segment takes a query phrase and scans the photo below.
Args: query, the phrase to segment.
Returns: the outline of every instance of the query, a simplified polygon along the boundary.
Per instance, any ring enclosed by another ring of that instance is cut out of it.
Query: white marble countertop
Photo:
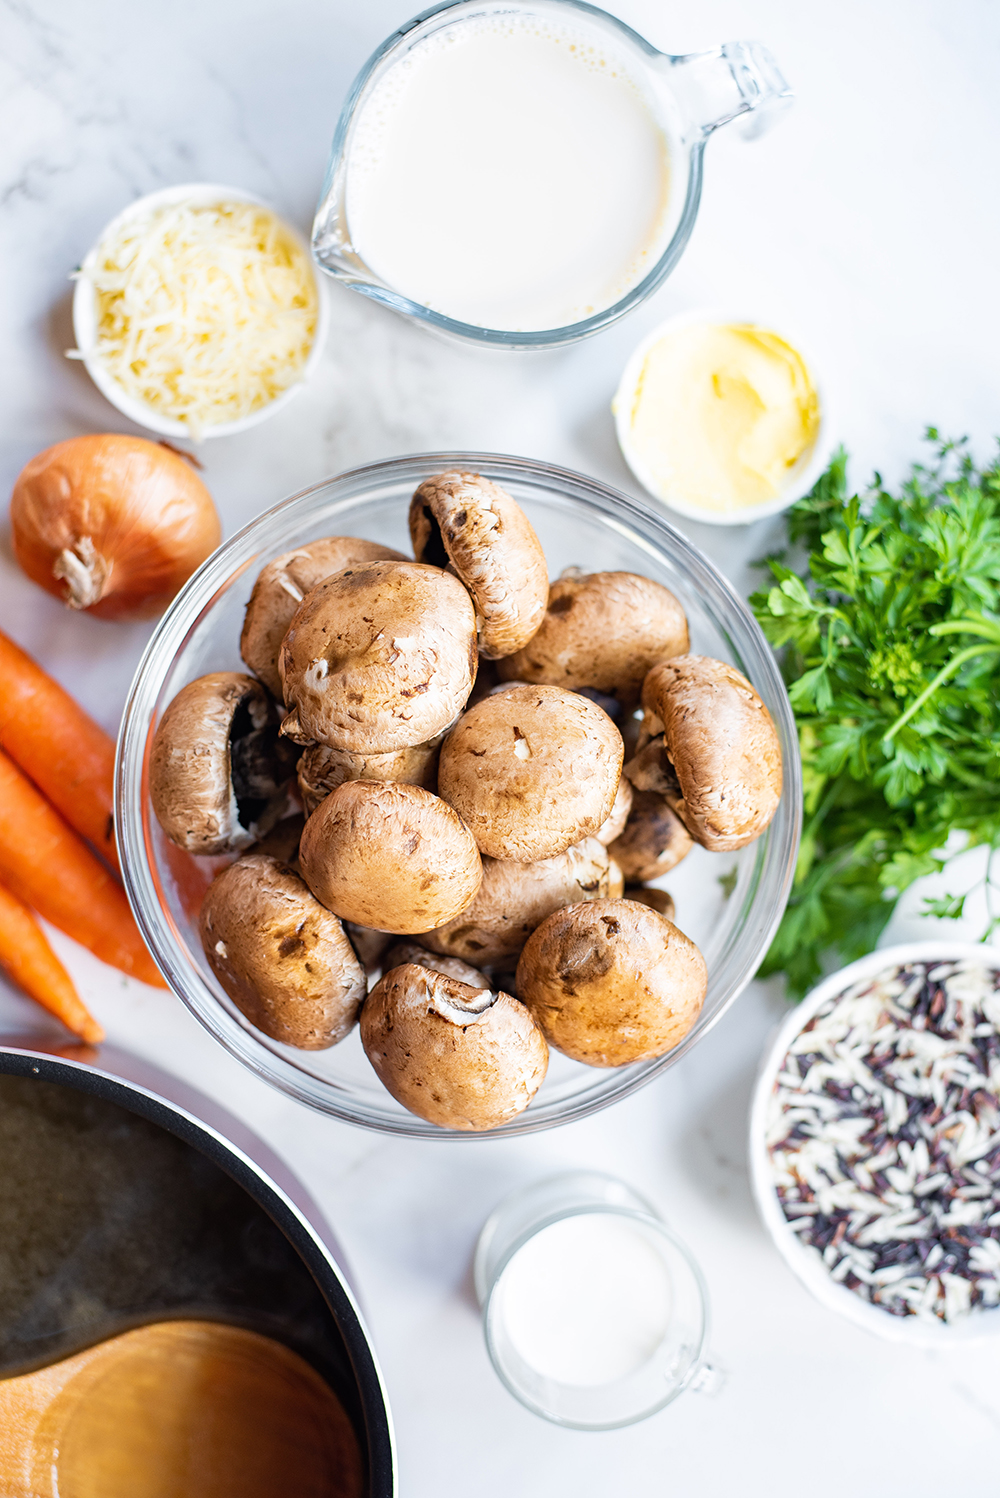
[[[755,984],[691,1056],[644,1092],[587,1122],[520,1141],[422,1145],[376,1137],[312,1116],[242,1071],[171,997],[126,981],[57,935],[55,941],[112,1038],[183,1074],[247,1119],[290,1160],[324,1206],[349,1254],[387,1378],[407,1498],[646,1494],[839,1498],[846,1492],[927,1495],[982,1480],[1000,1433],[1000,1383],[994,1349],[918,1354],[870,1338],[816,1305],[785,1269],[753,1214],[744,1166],[744,1115],[763,1038],[784,1008],[775,985]],[[890,483],[902,476],[928,421],[988,452],[997,426],[1000,305],[997,295],[1000,13],[989,0],[811,7],[789,0],[610,0],[610,7],[663,48],[680,53],[751,35],[770,44],[800,99],[774,132],[754,144],[721,135],[709,145],[703,211],[683,263],[648,306],[588,344],[543,355],[484,355],[445,345],[335,285],[326,359],[311,386],[273,422],[205,448],[206,475],[229,533],[280,497],[340,469],[407,451],[473,447],[555,460],[636,493],[615,446],[608,404],[627,351],[657,319],[693,305],[722,305],[791,324],[819,351],[859,483],[877,466]],[[376,43],[407,16],[406,0],[85,0],[5,0],[0,12],[0,234],[4,290],[0,315],[0,489],[40,447],[79,432],[127,427],[62,351],[71,344],[68,274],[108,219],[135,196],[183,180],[227,181],[259,192],[305,228],[310,220],[334,123],[349,81]],[[655,1200],[703,1264],[713,1300],[713,1354],[728,1376],[715,1397],[690,1395],[645,1424],[601,1436],[562,1431],[528,1414],[502,1388],[489,1367],[470,1291],[469,1260],[478,1226],[507,1189],[558,1167],[582,1163],[618,1172]],[[5,531],[0,540],[0,625],[36,654],[112,732],[148,630],[72,616],[21,577]],[[777,525],[744,529],[684,528],[744,590]],[[31,1006],[7,989],[0,997],[0,1029],[35,1019]]]

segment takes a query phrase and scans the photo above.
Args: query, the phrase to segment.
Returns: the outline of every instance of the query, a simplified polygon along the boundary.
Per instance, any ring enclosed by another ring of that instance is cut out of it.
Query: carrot
[[[106,962],[152,985],[166,986],[144,945],[121,886],[7,755],[0,751],[0,879],[24,902]]]
[[[0,631],[0,745],[29,776],[77,832],[88,839],[116,870],[118,866],[114,840],[113,799],[115,741],[24,651]]]
[[[1,884],[0,886],[0,965],[16,985],[85,1041],[96,1044],[103,1040],[104,1032],[80,999],[69,975],[52,948],[30,910]]]

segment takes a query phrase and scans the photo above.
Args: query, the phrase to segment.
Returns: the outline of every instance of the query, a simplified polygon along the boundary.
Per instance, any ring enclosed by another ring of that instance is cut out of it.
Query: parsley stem
[[[828,813],[834,805],[842,787],[846,780],[846,774],[841,774],[828,788],[819,806],[802,832],[794,879],[795,886],[800,885],[808,875],[815,855],[814,841],[817,833]]]
[[[929,635],[938,636],[953,633],[978,635],[983,639],[1000,644],[1000,622],[986,618],[982,615],[968,614],[961,619],[944,621],[931,627],[928,631]]]
[[[836,801],[838,795],[847,778],[845,774],[841,774],[828,788],[818,808],[803,831],[802,840],[804,842],[816,833]]]
[[[1000,644],[983,644],[972,645],[957,653],[937,674],[906,711],[898,718],[884,735],[882,742],[887,745],[902,728],[919,710],[944,682],[948,680],[965,662],[984,652],[1000,652]]]

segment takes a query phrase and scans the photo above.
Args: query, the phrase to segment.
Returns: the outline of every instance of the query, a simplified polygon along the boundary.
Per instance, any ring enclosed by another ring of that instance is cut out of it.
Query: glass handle
[[[702,1363],[686,1386],[690,1391],[712,1396],[718,1394],[726,1381],[726,1375],[720,1367],[707,1363]]]
[[[709,52],[670,58],[670,83],[696,132],[704,138],[717,128],[743,116],[750,116],[742,132],[748,139],[762,134],[793,101],[794,96],[769,50],[754,40],[727,43]]]

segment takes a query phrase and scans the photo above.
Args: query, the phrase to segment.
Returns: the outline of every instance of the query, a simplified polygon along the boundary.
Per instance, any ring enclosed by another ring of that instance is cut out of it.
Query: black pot
[[[18,1303],[12,1325],[0,1327],[0,1377],[59,1359],[130,1325],[174,1315],[207,1314],[272,1332],[306,1357],[331,1384],[351,1418],[367,1465],[367,1498],[395,1498],[396,1482],[391,1419],[380,1372],[334,1237],[315,1203],[279,1158],[243,1124],[204,1095],[124,1051],[105,1045],[99,1052],[76,1046],[55,1049],[21,1038],[0,1040],[0,1075],[51,1085],[30,1098],[22,1085],[5,1084],[9,1095],[44,1104],[45,1129],[60,1128],[89,1165],[86,1131],[92,1128],[101,1152],[100,1189],[93,1194],[94,1223],[83,1231],[55,1232],[54,1247],[42,1246],[55,1269],[26,1309]],[[47,1182],[45,1148],[30,1175],[31,1208],[45,1225],[80,1183],[77,1175]],[[66,1310],[95,1300],[89,1285],[73,1284],[96,1274],[112,1274],[106,1297],[114,1311],[93,1332]],[[164,1243],[163,1264],[146,1266],[128,1245],[114,1271],[115,1244],[139,1221],[141,1244]],[[61,1098],[52,1085],[78,1095],[65,1101],[67,1117],[59,1121]],[[74,1210],[88,1214],[91,1197],[85,1189]],[[7,1191],[5,1211],[17,1215],[21,1207]],[[0,1187],[15,1168],[0,1161]],[[183,1213],[193,1211],[191,1230],[185,1233]]]

